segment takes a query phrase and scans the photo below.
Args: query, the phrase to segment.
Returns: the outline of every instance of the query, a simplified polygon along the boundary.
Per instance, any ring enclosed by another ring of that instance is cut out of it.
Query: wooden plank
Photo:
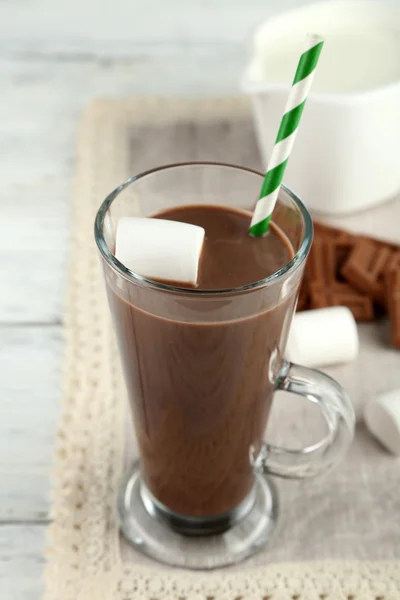
[[[41,525],[25,525],[21,526],[9,525],[1,525],[0,530],[0,582],[1,598],[5,600],[39,600],[43,591],[43,585],[41,580],[44,564],[43,552],[45,545],[45,527]]]
[[[83,3],[78,0],[71,0],[60,10],[56,3],[49,0],[34,0],[30,2],[20,1],[1,3],[0,32],[1,46],[14,51],[41,52],[78,52],[84,55],[93,52],[104,54],[126,53],[130,55],[143,53],[141,45],[148,46],[175,45],[186,46],[196,44],[242,44],[249,32],[256,24],[276,11],[312,1],[310,0],[282,0],[278,3],[268,2],[264,0],[233,0],[227,4],[225,0],[199,0],[195,2],[176,0],[165,2],[158,0],[136,0],[132,2],[117,0],[113,2],[89,0]]]
[[[58,410],[58,399],[60,395],[60,355],[63,342],[61,327],[33,327],[1,327],[0,332],[0,371],[2,375],[0,383],[0,521],[42,521],[47,519],[49,504],[49,474],[53,451]]]

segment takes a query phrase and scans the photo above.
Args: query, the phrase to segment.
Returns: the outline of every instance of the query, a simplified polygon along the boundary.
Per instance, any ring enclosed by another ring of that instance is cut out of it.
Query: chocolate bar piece
[[[369,321],[383,312],[388,312],[392,331],[392,345],[400,350],[400,246],[363,235],[353,235],[345,231],[319,223],[314,223],[314,242],[306,267],[298,304],[298,310],[313,309],[334,306],[347,306],[358,321]]]
[[[349,240],[353,237],[353,235],[343,230],[326,225],[319,222],[313,222],[314,230],[314,237],[320,237],[327,238],[344,241]]]
[[[396,251],[391,254],[391,255],[387,263],[385,268],[385,272],[389,272],[398,269],[400,270],[400,251]]]
[[[400,269],[393,270],[393,269],[385,273],[385,282],[386,302],[391,328],[391,344],[396,348],[400,349]]]
[[[341,239],[335,240],[334,245],[335,252],[336,272],[336,281],[344,281],[341,271],[343,266],[348,259],[354,247],[356,242],[353,237],[348,236],[348,239]]]
[[[307,282],[303,281],[302,286],[301,286],[296,310],[299,311],[307,310],[309,307],[309,292]]]
[[[306,265],[305,274],[305,280],[314,282],[315,283],[330,283],[335,281],[336,273],[336,263],[334,242],[326,238],[315,237]]]
[[[371,321],[374,317],[373,302],[368,296],[359,292],[346,283],[333,283],[329,286],[318,283],[309,283],[311,307],[315,309],[336,306],[345,306],[349,308],[357,321]]]
[[[341,269],[341,273],[345,280],[357,289],[367,294],[380,302],[384,302],[385,294],[383,276],[391,255],[391,253],[388,247],[375,241],[359,237],[349,257]]]
[[[330,281],[335,280],[340,281],[344,279],[341,276],[341,269],[351,252],[355,244],[356,237],[344,231],[316,223],[314,225],[315,229],[314,242],[316,254],[321,247],[324,253],[323,262],[327,271],[324,279]],[[314,250],[311,250],[311,256]],[[313,275],[309,278],[313,279]]]

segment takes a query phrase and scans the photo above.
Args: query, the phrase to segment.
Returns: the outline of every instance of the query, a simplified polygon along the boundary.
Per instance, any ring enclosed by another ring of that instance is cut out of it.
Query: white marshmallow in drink
[[[134,217],[126,217],[120,219],[117,226],[115,248],[115,256],[123,265],[135,273],[147,278],[186,284],[196,285],[197,281],[199,264],[204,240],[205,232],[203,228],[195,225],[174,221],[154,218]]]
[[[357,327],[353,315],[347,307],[330,307],[296,313],[293,320],[289,334],[286,352],[286,356],[290,361],[309,367],[316,367],[343,363],[352,361],[357,357],[359,350],[359,343]]]
[[[400,456],[400,389],[396,389],[382,394],[371,400],[367,405],[364,414],[364,420],[369,430],[379,441],[386,449],[396,456]]]

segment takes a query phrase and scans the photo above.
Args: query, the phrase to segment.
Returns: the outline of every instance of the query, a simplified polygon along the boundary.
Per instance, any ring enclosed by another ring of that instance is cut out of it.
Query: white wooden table
[[[274,0],[198,0],[192,3],[185,0],[113,0],[70,0],[68,4],[44,0],[0,0],[0,182],[0,392],[0,597],[5,600],[35,599],[40,596],[46,526],[49,521],[49,476],[60,394],[60,365],[63,345],[62,321],[71,185],[74,169],[74,139],[77,120],[83,107],[95,96],[147,94],[217,95],[235,92],[245,59],[245,37],[256,23],[274,10]],[[302,0],[281,0],[278,7],[300,4]]]

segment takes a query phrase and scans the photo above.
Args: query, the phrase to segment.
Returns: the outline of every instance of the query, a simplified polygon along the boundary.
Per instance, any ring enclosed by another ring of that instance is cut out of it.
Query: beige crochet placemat
[[[124,438],[131,436],[125,409],[125,394],[107,308],[99,262],[93,239],[93,221],[96,210],[106,194],[133,173],[161,163],[197,159],[220,160],[254,166],[259,164],[247,103],[242,99],[185,100],[146,98],[141,99],[95,101],[84,114],[78,135],[76,184],[73,196],[73,222],[66,322],[66,350],[63,405],[55,460],[52,513],[45,575],[47,600],[367,600],[396,600],[400,599],[400,505],[400,464],[375,443],[360,424],[353,448],[343,465],[325,477],[308,483],[280,482],[281,522],[271,546],[242,565],[211,573],[185,572],[163,567],[135,552],[119,539],[116,510],[116,491],[125,465],[131,461],[132,451]],[[385,328],[374,325],[362,328],[363,352],[356,366],[330,371],[345,383],[356,403],[382,388],[400,384],[400,360],[396,352],[388,350],[380,340]],[[312,428],[308,413],[282,402],[272,417],[289,423],[282,433],[287,442]]]

